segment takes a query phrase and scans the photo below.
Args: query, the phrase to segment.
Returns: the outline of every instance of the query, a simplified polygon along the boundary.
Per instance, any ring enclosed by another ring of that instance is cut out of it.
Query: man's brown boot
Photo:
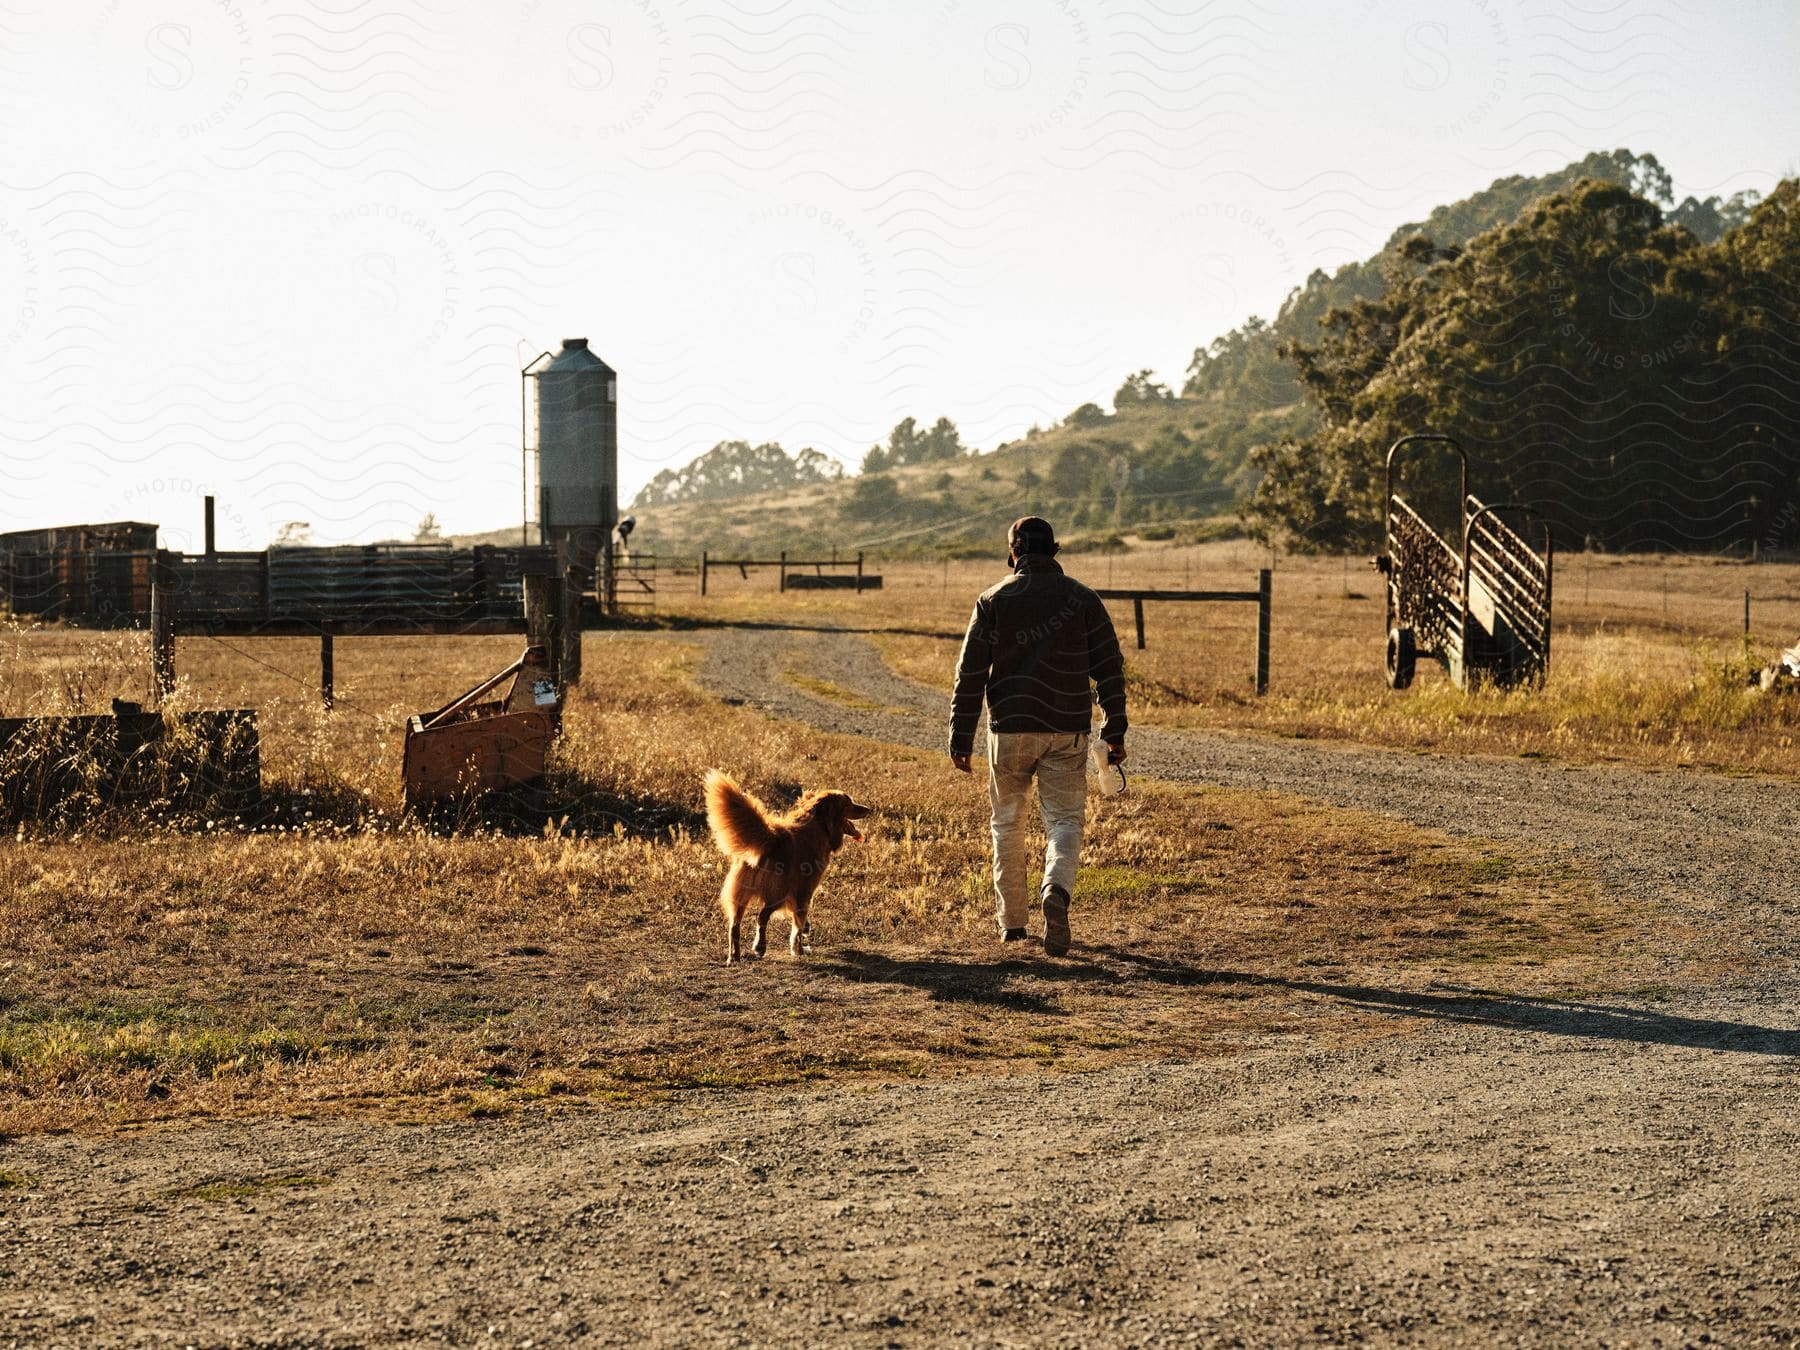
[[[1068,952],[1071,937],[1068,919],[1070,896],[1061,887],[1050,885],[1044,888],[1042,900],[1045,924],[1044,949],[1047,955],[1062,956]]]

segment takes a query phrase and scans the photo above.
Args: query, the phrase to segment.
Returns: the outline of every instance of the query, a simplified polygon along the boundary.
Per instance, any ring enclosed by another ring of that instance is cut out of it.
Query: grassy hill
[[[1235,505],[1249,485],[1245,477],[1248,450],[1260,440],[1288,433],[1311,414],[1298,406],[1260,411],[1229,408],[1218,398],[1175,398],[1063,424],[983,453],[830,483],[721,501],[690,502],[637,510],[641,545],[660,552],[863,549],[896,555],[990,553],[1005,524],[1024,513],[1050,515],[1075,545],[1102,543],[1125,527],[1160,538],[1197,538],[1229,526]]]
[[[1316,342],[1321,318],[1332,309],[1382,294],[1389,271],[1408,241],[1422,233],[1441,245],[1461,245],[1482,232],[1513,221],[1530,203],[1588,177],[1618,183],[1666,204],[1668,218],[1714,238],[1747,210],[1740,201],[1672,202],[1669,177],[1654,157],[1621,150],[1594,154],[1546,175],[1506,177],[1460,201],[1434,209],[1424,221],[1399,225],[1378,254],[1329,274],[1317,270],[1294,288],[1272,322],[1254,318],[1196,350],[1179,395],[1147,383],[1111,413],[1087,404],[1047,428],[989,451],[782,490],[633,507],[640,547],[662,553],[874,550],[892,554],[986,554],[1008,521],[1028,512],[1049,515],[1073,547],[1112,547],[1126,533],[1150,539],[1199,540],[1239,529],[1237,509],[1257,484],[1248,456],[1256,445],[1309,435],[1319,424],[1282,346]],[[517,533],[501,530],[491,537],[511,541]]]

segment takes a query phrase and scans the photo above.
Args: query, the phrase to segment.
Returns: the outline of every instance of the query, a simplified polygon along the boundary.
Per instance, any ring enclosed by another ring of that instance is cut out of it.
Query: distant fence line
[[[784,550],[774,559],[714,557],[709,550],[703,550],[700,557],[699,572],[699,595],[708,595],[710,572],[715,569],[737,569],[741,578],[748,580],[749,569],[774,567],[778,573],[778,591],[784,592],[803,581],[811,582],[814,578],[860,592],[866,589],[881,589],[882,578],[865,574],[863,553],[859,550],[852,559],[839,559],[835,554],[829,559],[792,557]],[[854,569],[854,575],[835,576],[835,569]],[[808,568],[813,569],[813,578],[806,578],[803,571]],[[828,578],[824,573],[827,568],[834,569],[834,575]]]
[[[16,617],[94,627],[143,627],[149,618],[151,589],[160,566],[184,631],[317,632],[321,623],[336,622],[339,634],[417,631],[518,631],[523,577],[561,574],[562,555],[552,546],[397,543],[188,553],[155,547],[156,526],[75,527],[0,535],[0,608]],[[776,590],[840,588],[860,592],[885,588],[866,551],[724,555],[709,549],[677,555],[620,549],[610,576],[591,589],[606,610],[651,607],[670,581],[694,576],[701,596],[716,590],[721,568],[747,581],[758,569],[775,572]],[[1189,590],[1186,564],[1160,568],[1153,559],[1093,554],[1070,557],[1071,570],[1095,586],[1108,586],[1116,565],[1123,584]],[[923,555],[884,559],[887,583],[912,584],[924,575],[949,587],[953,570],[984,559]]]
[[[184,626],[316,625],[322,622],[478,623],[486,619],[520,623],[524,576],[559,576],[564,569],[559,549],[548,546],[482,546],[458,550],[445,545],[384,545],[277,548],[262,551],[184,554],[168,550],[59,548],[45,553],[0,552],[0,599],[13,615],[96,626],[138,626],[149,618],[152,594],[159,582],[166,587]]]

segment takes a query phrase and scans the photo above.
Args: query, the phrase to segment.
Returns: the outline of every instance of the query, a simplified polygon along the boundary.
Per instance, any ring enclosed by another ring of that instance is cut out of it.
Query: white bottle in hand
[[[1108,763],[1110,747],[1096,736],[1090,743],[1090,768],[1100,794],[1104,796],[1118,796],[1126,791],[1126,782],[1123,766]]]

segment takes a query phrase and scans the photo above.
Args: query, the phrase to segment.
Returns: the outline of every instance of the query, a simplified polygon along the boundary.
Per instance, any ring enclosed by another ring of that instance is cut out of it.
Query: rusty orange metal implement
[[[403,766],[406,800],[409,808],[472,798],[500,789],[524,786],[544,777],[549,747],[560,729],[561,706],[556,683],[543,647],[529,646],[519,660],[436,711],[412,716],[407,722]],[[503,696],[483,699],[510,677],[513,682]]]

